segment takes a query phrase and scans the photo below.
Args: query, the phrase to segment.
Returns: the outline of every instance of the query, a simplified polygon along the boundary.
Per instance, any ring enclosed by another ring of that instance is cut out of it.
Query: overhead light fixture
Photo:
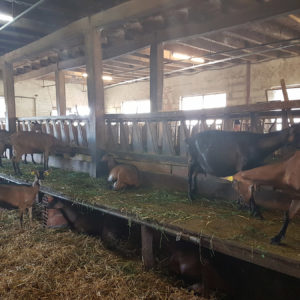
[[[9,15],[1,13],[0,14],[0,21],[2,21],[9,22],[13,20],[13,17]]]
[[[173,51],[172,56],[174,59],[186,60],[190,59],[190,56],[185,54],[174,52]]]
[[[113,80],[112,76],[108,75],[103,75],[102,78],[104,81],[112,81]]]
[[[86,73],[82,73],[82,76],[85,78],[89,77],[88,76],[88,74]]]
[[[201,57],[194,57],[190,59],[192,60],[191,61],[198,63],[200,63],[200,64],[205,62],[205,59]]]

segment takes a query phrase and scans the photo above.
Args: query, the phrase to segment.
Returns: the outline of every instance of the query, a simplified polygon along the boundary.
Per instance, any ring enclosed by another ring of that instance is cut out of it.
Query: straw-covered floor
[[[283,217],[283,211],[262,211],[266,220],[258,220],[249,216],[248,211],[240,211],[234,201],[227,201],[201,198],[191,205],[187,198],[187,194],[182,192],[147,189],[143,188],[129,190],[122,192],[115,192],[108,189],[105,178],[91,178],[85,173],[66,171],[53,168],[43,184],[79,202],[104,205],[108,208],[116,209],[124,213],[134,214],[139,219],[155,221],[174,225],[196,233],[210,235],[212,240],[216,237],[241,243],[261,251],[262,257],[269,252],[300,260],[300,215],[295,217],[289,226],[286,237],[283,241],[284,245],[278,246],[269,244],[270,238],[277,234],[282,225]],[[26,165],[22,164],[21,168],[24,174],[20,178],[31,182],[33,178],[30,172],[35,165]],[[2,172],[10,175],[14,174],[10,162],[5,160]]]
[[[140,259],[134,260],[129,260],[121,257],[116,254],[105,249],[98,239],[84,235],[76,234],[68,230],[45,230],[37,221],[30,229],[28,219],[24,230],[20,229],[16,211],[0,210],[0,299],[121,299],[183,299],[203,299],[182,287],[182,282],[166,276],[157,271],[144,271]]]

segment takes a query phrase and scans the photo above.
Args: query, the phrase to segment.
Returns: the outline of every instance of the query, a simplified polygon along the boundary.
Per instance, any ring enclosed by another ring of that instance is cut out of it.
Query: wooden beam
[[[57,112],[59,116],[65,116],[66,114],[66,102],[65,83],[65,79],[64,72],[60,70],[59,70],[55,72],[55,76],[56,94],[56,104]]]
[[[140,121],[144,122],[150,118],[153,121],[157,120],[159,121],[163,121],[167,118],[169,120],[177,120],[184,119],[199,120],[203,118],[221,118],[225,116],[225,115],[230,118],[235,118],[240,115],[248,115],[253,112],[262,115],[269,115],[268,111],[281,109],[300,108],[300,100],[295,100],[287,102],[281,101],[277,101],[263,102],[247,105],[227,106],[229,107],[221,108],[206,109],[191,111],[182,111],[164,112],[160,112],[149,114],[134,114],[130,115],[114,114],[109,114],[105,117],[112,122],[122,119],[128,121]],[[294,114],[298,111],[293,111]],[[274,111],[272,114],[276,114]]]
[[[88,76],[87,78],[88,96],[88,101],[90,109],[88,140],[89,149],[92,158],[92,162],[90,165],[90,176],[94,177],[98,176],[100,170],[98,170],[101,157],[97,150],[100,148],[104,149],[105,143],[105,130],[104,107],[104,90],[102,76],[102,52],[100,32],[97,32],[95,28],[91,28],[85,37],[86,68]]]
[[[132,41],[123,41],[118,44],[113,45],[107,49],[103,50],[103,58],[107,59],[120,56],[126,53],[132,52],[137,49],[145,47],[150,44],[159,43],[168,40],[173,40],[185,37],[196,35],[200,36],[209,33],[218,32],[225,29],[229,30],[245,23],[287,14],[300,10],[300,3],[290,0],[284,2],[277,0],[267,3],[257,3],[250,6],[241,11],[224,14],[219,13],[214,15],[208,20],[202,23],[188,23],[184,25],[173,26],[159,31],[141,36],[137,39]],[[64,47],[73,45],[77,43],[81,40],[79,36],[86,32],[88,20],[87,18],[83,18],[39,40],[26,46],[4,55],[0,60],[10,60],[15,61],[21,58],[34,56],[38,53],[54,47],[61,47],[62,39]],[[105,15],[102,22],[95,14],[94,16],[98,26],[107,26],[115,22],[117,14],[116,12],[111,18],[112,23],[109,23],[109,13],[111,9],[98,14]],[[155,2],[160,8],[160,1],[151,1],[154,10]],[[122,15],[121,10],[125,8],[121,5],[114,8],[115,9],[119,8],[120,15]],[[133,0],[125,3],[132,5],[138,1]],[[147,13],[142,9],[139,4],[140,14]],[[134,9],[132,16],[137,13]],[[68,39],[65,38],[67,35]]]
[[[4,55],[0,60],[14,62],[24,58],[28,58],[33,57],[39,53],[53,48],[68,47],[73,46],[78,44],[89,29],[90,20],[86,17],[72,23],[57,31],[46,36],[39,40]],[[143,3],[139,0],[132,0],[112,8],[96,14],[91,17],[92,27],[105,27],[123,23],[128,19],[142,17],[157,12],[180,6],[183,6],[190,2],[190,0],[155,0],[144,2]]]
[[[164,66],[163,61],[164,60],[163,45],[161,44],[152,44],[150,50],[150,98],[151,112],[157,112],[162,110],[163,83],[163,70]]]
[[[152,228],[150,228],[144,225],[141,225],[141,231],[142,251],[142,258],[145,269],[148,270],[154,267],[155,263],[154,255],[153,250],[153,232]]]
[[[250,100],[251,84],[251,64],[249,61],[246,65],[246,105],[249,105],[250,104]]]
[[[61,48],[62,46],[66,47],[70,47],[75,46],[82,43],[84,34],[87,30],[88,26],[88,19],[89,18],[85,17],[59,30],[44,37],[39,40],[29,44],[21,48],[15,50],[2,56],[1,60],[6,60],[11,62],[15,62],[21,59],[29,59],[36,56],[42,52],[55,48]]]
[[[63,61],[61,61],[56,64],[52,64],[45,67],[43,67],[37,70],[33,70],[23,74],[17,75],[15,76],[15,80],[16,82],[21,81],[42,77],[47,75],[58,70],[64,70],[71,69],[83,66],[85,65],[85,57],[83,56],[84,57],[80,57]]]
[[[107,10],[96,14],[91,17],[92,26],[99,27],[108,27],[115,26],[119,24],[123,24],[128,21],[134,18],[141,18],[156,13],[160,13],[163,11],[167,11],[170,9],[178,7],[183,7],[189,4],[192,0],[153,0],[149,1],[131,0]],[[203,2],[203,0],[200,1]]]
[[[103,58],[106,59],[123,55],[125,53],[129,53],[141,48],[143,48],[151,44],[180,39],[180,38],[196,36],[198,37],[214,33],[220,32],[223,30],[232,30],[238,27],[242,24],[255,21],[268,19],[287,14],[289,9],[300,11],[300,2],[296,4],[296,3],[290,0],[286,7],[282,2],[276,0],[271,2],[262,4],[256,4],[250,7],[246,7],[243,11],[228,13],[229,14],[219,13],[211,16],[209,20],[201,23],[190,22],[183,25],[173,26],[147,34],[141,35],[138,39],[131,41],[123,41],[108,48],[103,50]],[[274,7],[270,7],[270,3],[274,4]]]
[[[10,131],[11,132],[15,132],[16,130],[16,117],[15,98],[14,81],[13,68],[12,64],[5,62],[3,66],[3,71],[2,69],[3,77],[4,93],[6,108],[6,130]]]
[[[294,124],[293,119],[290,113],[290,109],[283,109],[282,112],[282,125],[283,129],[288,128],[289,126],[288,118],[289,119],[290,119],[291,124]],[[284,101],[287,105],[289,103],[289,99],[286,86],[285,81],[284,79],[281,79],[280,82],[284,99]]]
[[[43,67],[37,70],[33,70],[29,72],[15,76],[15,82],[17,82],[31,79],[35,79],[40,77],[45,76],[49,74],[57,71],[57,66],[56,64],[52,64],[45,67]]]

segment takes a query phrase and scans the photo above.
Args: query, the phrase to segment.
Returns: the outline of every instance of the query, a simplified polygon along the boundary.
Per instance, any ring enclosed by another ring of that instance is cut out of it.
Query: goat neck
[[[74,225],[79,216],[79,212],[76,211],[76,209],[71,207],[67,205],[65,205],[61,208],[60,209],[63,215],[71,225]]]
[[[113,157],[109,157],[108,162],[107,160],[107,165],[110,172],[117,164]]]
[[[35,175],[35,178],[32,184],[32,187],[39,189],[41,184],[41,182],[37,175]]]
[[[259,148],[266,153],[271,153],[278,149],[279,148],[291,142],[294,136],[293,135],[293,130],[290,128],[284,130],[267,134],[263,134],[261,137],[259,142],[258,143]]]

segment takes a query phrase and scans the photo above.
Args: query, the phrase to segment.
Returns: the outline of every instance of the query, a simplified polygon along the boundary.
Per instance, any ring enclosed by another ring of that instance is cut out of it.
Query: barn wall
[[[181,96],[188,96],[200,94],[206,94],[222,92],[226,92],[227,96],[227,105],[237,105],[246,103],[246,65],[235,66],[235,67],[218,70],[204,71],[197,74],[173,77],[165,79],[164,84],[163,103],[164,101],[163,110],[170,111],[179,109],[179,104]],[[293,57],[295,58],[280,59],[262,63],[251,65],[250,94],[250,103],[266,101],[265,90],[274,87],[280,86],[280,79],[284,78],[287,85],[300,84],[300,57]],[[106,108],[108,112],[119,112],[122,101],[129,100],[136,100],[149,99],[149,84],[144,82],[119,86],[106,90]]]
[[[49,116],[51,112],[52,108],[56,106],[56,93],[55,86],[53,81],[31,80],[23,81],[15,83],[16,106],[16,111],[17,117],[45,116]],[[67,107],[72,107],[78,105],[87,106],[87,97],[86,86],[83,91],[83,85],[73,84],[66,84],[66,95]],[[3,85],[4,84],[0,83],[0,96],[3,96]],[[21,97],[29,97],[32,99],[23,98]],[[36,109],[34,103],[36,101]]]
[[[223,92],[227,92],[227,105],[232,105],[245,104],[246,100],[246,65],[241,65],[235,67],[219,70],[204,71],[197,74],[173,77],[165,79],[164,85],[163,104],[164,111],[178,110],[179,106],[179,101],[182,96]],[[251,85],[250,102],[253,103],[262,101],[266,101],[265,94],[265,90],[272,87],[280,85],[280,79],[284,77],[287,85],[300,84],[300,57],[282,59],[251,65]],[[30,80],[23,82],[18,82],[15,84],[16,96],[36,97],[36,116],[49,116],[53,105],[55,107],[55,88],[52,81],[45,81],[44,84],[50,87],[42,87],[43,83],[41,80]],[[107,113],[119,113],[121,109],[121,102],[128,100],[140,100],[149,99],[149,82],[141,82],[114,87],[105,90],[105,105]],[[75,84],[66,84],[67,107],[72,107],[76,105],[81,105],[86,106],[88,102],[86,88],[81,85]],[[17,98],[17,116],[33,116],[35,112],[34,99]],[[0,82],[0,96],[3,96],[3,86]]]

